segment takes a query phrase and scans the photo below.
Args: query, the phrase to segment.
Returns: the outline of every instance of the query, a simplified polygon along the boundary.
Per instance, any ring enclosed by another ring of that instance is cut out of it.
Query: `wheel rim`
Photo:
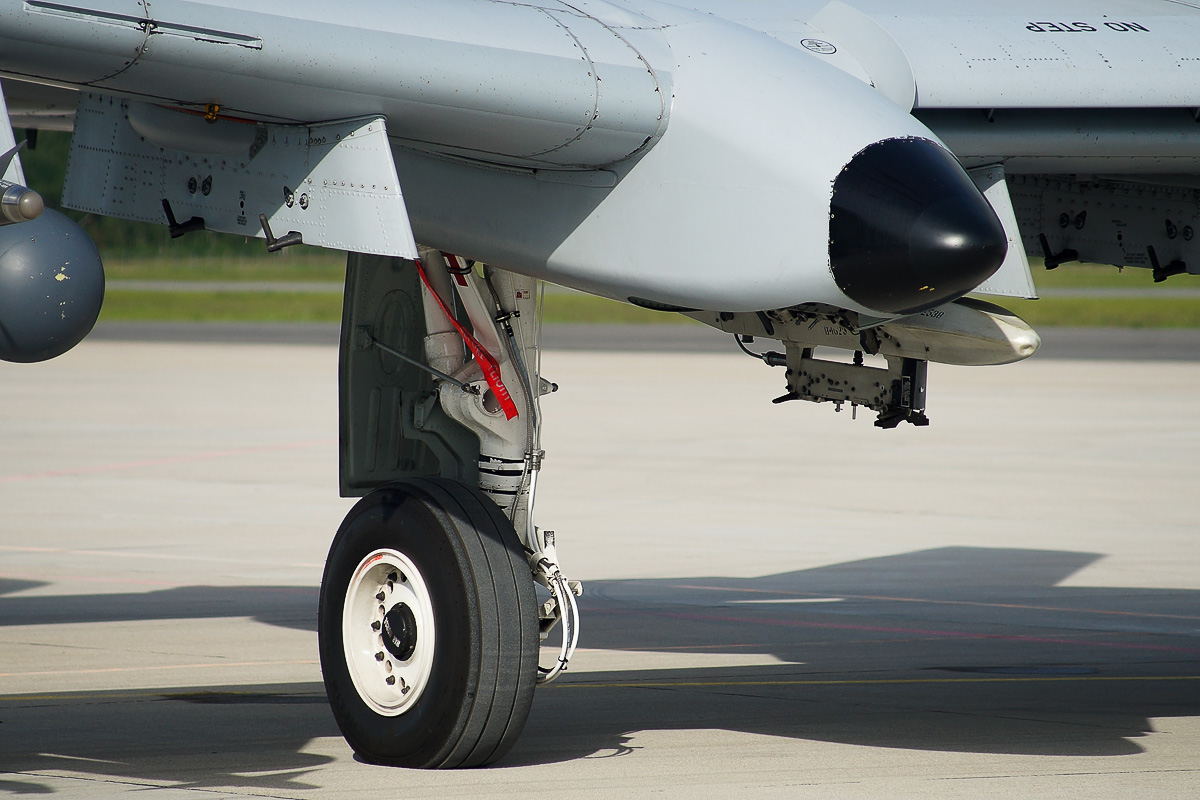
[[[361,561],[351,577],[343,607],[342,634],[346,663],[357,693],[371,709],[382,716],[397,716],[409,710],[422,695],[431,673],[435,643],[432,601],[424,580],[412,561],[395,549],[379,549],[369,554]]]

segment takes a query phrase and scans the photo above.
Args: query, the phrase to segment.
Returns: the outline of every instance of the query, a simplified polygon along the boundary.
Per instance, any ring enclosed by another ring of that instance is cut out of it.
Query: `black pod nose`
[[[877,142],[857,154],[836,178],[831,203],[829,252],[832,272],[838,287],[850,298],[868,308],[893,314],[914,313],[953,300],[978,286],[998,269],[1007,253],[1006,233],[992,208],[950,152],[924,139],[894,139]]]

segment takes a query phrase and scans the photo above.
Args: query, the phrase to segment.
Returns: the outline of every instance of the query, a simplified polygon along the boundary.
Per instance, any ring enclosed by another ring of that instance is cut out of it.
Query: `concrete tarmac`
[[[1200,792],[1200,553],[1195,545],[1200,511],[1199,363],[1042,358],[996,368],[930,367],[929,428],[884,431],[827,405],[768,403],[783,391],[782,374],[736,353],[548,349],[542,367],[563,389],[544,399],[546,462],[539,488],[538,521],[556,530],[565,569],[585,582],[583,645],[566,676],[538,693],[525,735],[498,767],[454,772],[415,772],[356,762],[325,705],[316,653],[315,608],[324,554],[350,501],[337,496],[336,349],[328,344],[228,344],[95,340],[46,365],[0,364],[0,792],[78,797],[514,797],[847,798],[988,797],[1195,798]]]

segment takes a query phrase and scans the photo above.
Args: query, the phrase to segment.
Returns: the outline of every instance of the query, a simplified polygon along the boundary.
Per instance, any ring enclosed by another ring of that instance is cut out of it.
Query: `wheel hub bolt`
[[[391,675],[390,675],[385,678],[385,682],[389,685],[395,685],[396,681],[396,677]]]
[[[375,659],[380,662],[384,660],[385,655],[383,651],[380,651],[375,654]]]

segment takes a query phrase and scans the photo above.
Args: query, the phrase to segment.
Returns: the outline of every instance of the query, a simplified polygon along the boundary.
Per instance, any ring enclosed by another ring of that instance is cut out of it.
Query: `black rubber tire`
[[[401,481],[376,490],[358,502],[344,520],[331,546],[321,587],[318,626],[320,656],[327,695],[337,723],[349,744],[364,759],[375,763],[418,768],[478,767],[503,757],[520,734],[531,706],[536,679],[539,641],[536,601],[530,569],[515,531],[500,509],[480,491],[450,480],[434,478]],[[392,548],[410,559],[425,579],[434,610],[435,648],[431,676],[416,704],[400,716],[382,716],[361,699],[348,672],[342,637],[343,606],[351,576],[366,555],[380,548]]]

